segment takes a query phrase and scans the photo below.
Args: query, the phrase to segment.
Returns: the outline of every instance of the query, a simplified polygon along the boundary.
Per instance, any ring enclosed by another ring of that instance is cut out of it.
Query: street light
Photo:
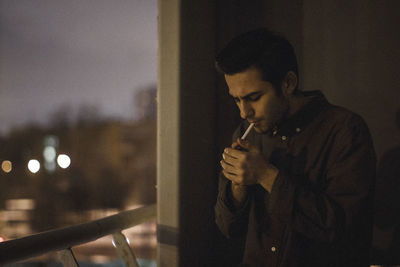
[[[35,159],[30,159],[28,163],[28,167],[29,171],[33,173],[37,173],[40,169],[40,163],[39,161]]]
[[[64,169],[69,167],[71,163],[71,160],[69,156],[65,154],[60,154],[57,158],[57,162],[60,167]]]
[[[11,161],[7,160],[4,160],[1,165],[2,170],[6,173],[7,173],[11,172],[12,168],[12,164]]]

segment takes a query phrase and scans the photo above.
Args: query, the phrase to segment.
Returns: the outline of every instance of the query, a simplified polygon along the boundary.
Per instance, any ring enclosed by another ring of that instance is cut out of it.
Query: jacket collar
[[[322,111],[329,107],[330,105],[324,96],[321,91],[307,91],[301,93],[306,97],[311,98],[309,102],[293,115],[285,119],[274,127],[271,131],[271,136],[280,136],[284,140],[299,133],[311,123],[320,113]]]

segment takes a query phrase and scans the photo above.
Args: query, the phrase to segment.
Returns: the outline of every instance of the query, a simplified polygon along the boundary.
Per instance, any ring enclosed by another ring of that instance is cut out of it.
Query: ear
[[[282,83],[281,87],[283,95],[287,97],[293,94],[293,93],[296,88],[298,83],[298,79],[296,74],[292,71],[289,71],[286,75]]]

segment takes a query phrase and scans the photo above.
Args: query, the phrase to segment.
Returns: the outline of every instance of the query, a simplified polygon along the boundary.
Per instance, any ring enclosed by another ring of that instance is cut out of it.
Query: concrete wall
[[[371,130],[377,152],[379,156],[386,150],[400,141],[400,135],[395,123],[395,111],[400,108],[400,79],[398,79],[398,69],[400,62],[400,34],[398,28],[400,21],[398,14],[400,7],[400,1],[393,0],[379,1],[368,1],[356,0],[352,1],[338,0],[328,0],[324,1],[312,0],[304,0],[303,15],[303,71],[304,89],[321,89],[332,103],[344,106],[362,115],[366,120]]]

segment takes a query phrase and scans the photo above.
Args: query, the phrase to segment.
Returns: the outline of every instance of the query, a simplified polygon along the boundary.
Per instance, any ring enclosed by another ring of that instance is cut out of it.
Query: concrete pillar
[[[159,0],[159,37],[158,124],[158,172],[157,176],[158,192],[158,266],[208,266],[210,251],[212,247],[212,233],[214,225],[213,208],[215,197],[216,162],[215,157],[215,104],[214,33],[214,8],[212,0],[196,1]]]
[[[178,0],[160,0],[158,4],[159,11],[158,22],[158,33],[159,44],[158,53],[158,90],[157,95],[158,107],[157,130],[157,194],[158,212],[157,216],[158,256],[158,266],[178,266],[178,242],[179,220],[179,123],[179,113],[180,109],[179,104],[180,81],[179,64],[180,56],[178,43],[179,44],[180,23],[179,16],[180,9]]]

